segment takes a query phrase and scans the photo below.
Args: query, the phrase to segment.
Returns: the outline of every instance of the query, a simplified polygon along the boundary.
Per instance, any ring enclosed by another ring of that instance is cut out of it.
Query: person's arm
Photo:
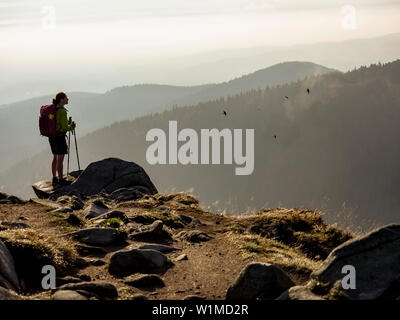
[[[73,125],[69,125],[67,115],[67,111],[64,109],[60,109],[57,114],[57,120],[59,124],[59,126],[58,130],[64,132],[71,131],[75,128],[74,127]]]

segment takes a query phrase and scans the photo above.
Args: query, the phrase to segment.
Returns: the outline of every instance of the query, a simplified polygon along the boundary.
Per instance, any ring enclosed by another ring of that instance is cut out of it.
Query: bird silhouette
[[[284,97],[287,99],[289,99],[289,97],[287,96]]]
[[[274,136],[275,140],[277,137],[275,134]]]
[[[224,109],[223,114],[226,116],[227,115],[226,111]]]
[[[310,90],[311,89],[307,88],[307,93],[310,94]]]

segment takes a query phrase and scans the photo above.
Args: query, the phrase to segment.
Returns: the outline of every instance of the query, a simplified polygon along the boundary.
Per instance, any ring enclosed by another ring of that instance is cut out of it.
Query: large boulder
[[[88,219],[92,219],[104,214],[105,213],[109,210],[107,206],[96,203],[92,203],[82,212],[85,214],[85,218]]]
[[[73,193],[67,186],[57,185],[59,184],[53,185],[52,182],[52,178],[47,180],[43,180],[35,183],[32,186],[33,189],[38,198],[43,199],[48,199],[53,195],[57,195],[56,199],[59,197],[66,195],[72,196],[73,195],[79,195],[79,193]],[[70,183],[74,182],[76,178],[80,175],[82,171],[75,171],[70,173],[69,172],[69,176],[64,178]]]
[[[156,188],[143,168],[134,162],[130,162],[115,158],[108,158],[90,164],[85,170],[76,177],[70,185],[54,188],[51,184],[51,180],[42,181],[34,184],[33,188],[36,194],[40,198],[47,198],[52,197],[53,199],[64,195],[78,195],[91,196],[99,194],[111,195],[115,191],[119,189],[125,189],[115,193],[117,198],[129,198],[129,192],[133,193],[132,199],[137,198],[139,194],[154,194],[158,192]]]
[[[350,299],[358,300],[377,299],[395,281],[400,278],[400,225],[396,224],[392,224],[380,228],[366,235],[348,241],[333,250],[320,266],[320,267],[311,274],[311,278],[325,284],[330,284],[344,296]],[[342,268],[347,265],[354,266],[356,273],[356,288],[345,290],[342,286],[342,280],[348,272],[342,274]]]
[[[274,265],[266,263],[251,263],[245,267],[236,280],[228,289],[226,296],[226,300],[271,300],[276,298],[286,290],[295,285],[285,272],[278,267]]]
[[[130,233],[129,238],[132,240],[143,240],[150,239],[154,240],[165,237],[165,238],[169,238],[171,237],[163,228],[163,222],[160,220],[155,220],[151,225],[142,227],[140,229],[136,229],[134,228],[130,229],[131,235]]]
[[[15,267],[14,260],[11,254],[3,242],[0,239],[0,287],[3,287],[7,289],[11,289],[18,292],[20,288],[19,279]]]
[[[164,270],[168,265],[168,260],[166,256],[162,253],[158,251],[151,249],[133,249],[126,251],[121,251],[117,252],[111,256],[109,266],[109,273],[116,276],[126,276],[135,273],[139,272],[144,273],[150,273]]]
[[[78,241],[90,245],[101,246],[105,246],[117,243],[123,242],[125,239],[125,234],[113,228],[90,228],[86,229],[83,229],[69,234]]]
[[[199,230],[190,230],[188,231],[184,230],[175,235],[176,238],[185,240],[190,242],[194,242],[195,243],[208,241],[212,239],[212,237],[206,234],[206,233]]]
[[[124,282],[129,285],[134,287],[141,288],[160,288],[165,286],[165,285],[162,279],[158,275],[154,274],[136,274],[126,278]]]

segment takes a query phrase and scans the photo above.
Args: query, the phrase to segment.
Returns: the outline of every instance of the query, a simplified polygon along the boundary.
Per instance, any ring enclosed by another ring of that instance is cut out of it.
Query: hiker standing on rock
[[[53,176],[52,181],[53,185],[59,183],[57,184],[65,185],[69,184],[67,180],[63,179],[63,163],[64,157],[68,152],[68,148],[66,140],[66,132],[74,130],[76,126],[75,122],[69,123],[67,115],[68,110],[64,106],[68,103],[68,99],[67,95],[63,92],[59,92],[53,100],[53,104],[56,109],[56,135],[53,137],[49,137],[49,141],[51,149],[53,155],[52,168],[52,174]],[[58,178],[56,177],[58,172]]]

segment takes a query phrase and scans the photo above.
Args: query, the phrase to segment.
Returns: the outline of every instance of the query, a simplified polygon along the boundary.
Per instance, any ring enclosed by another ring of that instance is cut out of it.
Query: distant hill
[[[217,84],[207,84],[199,86],[177,86],[150,84],[142,84],[115,88],[103,94],[83,93],[69,93],[70,103],[67,107],[71,115],[78,124],[77,133],[81,136],[117,121],[130,120],[140,116],[165,110],[175,105],[181,105],[189,103],[196,103],[236,93],[253,88],[264,88],[269,85],[281,84],[302,79],[308,76],[335,71],[312,63],[302,62],[288,62],[267,68],[228,82]],[[0,158],[0,172],[5,170],[16,162],[31,156],[48,146],[47,140],[40,137],[38,130],[38,118],[40,106],[51,102],[52,96],[48,95],[0,107],[0,142],[3,154]],[[9,139],[11,134],[14,139]]]
[[[196,83],[203,79],[212,77],[217,80],[246,73],[250,70],[255,70],[260,69],[267,64],[273,65],[283,61],[291,61],[295,60],[310,61],[342,71],[349,71],[357,67],[368,65],[380,62],[385,63],[398,59],[400,55],[400,33],[395,33],[382,36],[367,38],[352,39],[344,41],[334,42],[326,42],[307,44],[299,44],[288,46],[270,46],[243,48],[237,48],[221,50],[184,57],[177,59],[170,59],[169,65],[176,65],[178,61],[181,68],[176,70],[177,75],[187,72],[191,77],[190,81]],[[196,62],[195,66],[192,62]]]
[[[131,121],[124,121],[96,131],[78,140],[82,166],[101,158],[115,156],[137,162],[145,168],[160,191],[193,189],[203,204],[216,208],[228,207],[228,211],[238,212],[261,207],[296,207],[323,208],[329,221],[340,215],[342,221],[354,219],[359,223],[367,219],[372,219],[380,224],[398,221],[400,180],[398,165],[400,161],[400,149],[396,147],[400,136],[400,60],[383,65],[373,65],[343,74],[331,73],[271,88],[255,90],[193,106],[166,111],[161,114],[150,115]],[[255,172],[249,176],[234,176],[234,165],[149,165],[145,159],[146,149],[151,144],[144,139],[147,131],[153,128],[161,128],[168,132],[168,120],[178,120],[178,129],[192,128],[198,131],[202,128],[255,128]],[[46,151],[18,164],[0,176],[4,191],[26,197],[32,194],[30,186],[33,182],[50,176],[50,150]],[[76,167],[73,154],[71,164]],[[227,116],[222,115],[222,110],[227,110]],[[309,95],[306,91],[307,87],[311,90]]]
[[[136,58],[134,53],[132,59],[104,60],[96,70],[92,70],[90,66],[82,69],[75,67],[66,69],[62,76],[51,68],[37,68],[34,74],[27,69],[20,68],[11,70],[4,66],[8,70],[7,77],[0,78],[0,104],[15,102],[47,94],[62,88],[68,91],[76,91],[77,87],[81,91],[96,92],[100,93],[123,84],[148,83],[155,83],[190,86],[208,83],[218,83],[229,80],[284,61],[309,61],[345,72],[357,67],[374,63],[392,61],[400,57],[400,32],[376,37],[352,39],[344,41],[298,44],[286,46],[263,46],[239,48],[227,48],[189,54],[170,56],[160,56],[155,59],[144,59],[148,62]],[[0,51],[0,59],[7,61]]]

